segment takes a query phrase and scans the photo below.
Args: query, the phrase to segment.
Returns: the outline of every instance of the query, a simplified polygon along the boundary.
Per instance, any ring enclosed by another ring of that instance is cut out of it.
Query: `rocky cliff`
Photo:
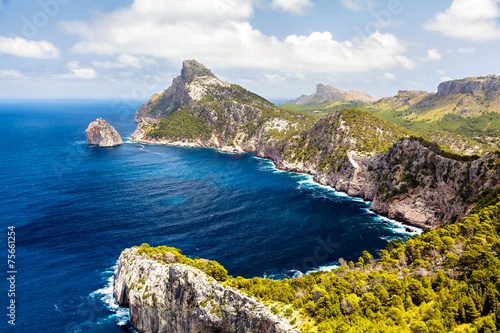
[[[228,152],[251,152],[260,157],[271,159],[279,169],[307,173],[315,176],[317,182],[373,202],[370,209],[380,214],[424,228],[433,228],[465,216],[474,206],[485,191],[498,188],[500,171],[498,155],[488,155],[472,163],[473,158],[447,153],[424,140],[410,139],[411,133],[402,128],[376,117],[369,113],[357,110],[342,110],[321,118],[285,111],[240,87],[226,83],[207,75],[186,82],[177,93],[187,97],[176,111],[155,122],[142,121],[133,136],[133,140],[147,143],[218,148]],[[403,92],[407,95],[425,95],[417,92]]]
[[[437,96],[451,95],[456,94],[467,94],[478,95],[482,92],[491,93],[497,92],[494,97],[500,96],[500,76],[494,75],[488,75],[490,76],[475,78],[469,78],[458,80],[453,80],[441,83],[438,88]]]
[[[86,131],[87,143],[90,145],[96,145],[100,147],[110,147],[124,144],[121,137],[118,133],[113,127],[102,118],[98,118],[98,119],[90,123]]]
[[[207,333],[230,333],[234,332],[261,333],[274,333],[293,332],[292,328],[282,317],[273,315],[269,309],[254,299],[221,284],[201,270],[176,262],[176,254],[166,251],[152,255],[143,252],[140,248],[136,247],[124,250],[121,254],[115,269],[114,296],[119,305],[130,309],[130,321],[135,328],[142,333],[190,333],[194,332]]]
[[[310,95],[303,95],[288,103],[301,105],[306,104],[316,104],[321,103],[327,101],[331,101],[335,102],[338,101],[355,102],[368,103],[376,101],[378,98],[372,96],[363,92],[356,90],[343,91],[328,85],[320,84],[316,85],[316,92]]]

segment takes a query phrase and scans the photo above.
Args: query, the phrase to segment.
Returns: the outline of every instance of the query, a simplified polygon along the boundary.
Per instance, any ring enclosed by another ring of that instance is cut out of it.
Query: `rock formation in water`
[[[116,265],[113,295],[119,305],[130,309],[130,320],[133,326],[141,333],[230,333],[234,332],[249,333],[275,333],[294,332],[286,320],[271,313],[269,309],[254,299],[228,287],[222,285],[202,271],[184,264],[175,263],[175,255],[167,252],[161,259],[157,256],[153,259],[144,254],[139,253],[139,248],[131,248],[123,251]]]
[[[377,213],[424,228],[433,228],[465,216],[488,191],[496,189],[500,184],[500,156],[490,154],[474,162],[455,155],[446,153],[421,140],[410,139],[411,133],[402,128],[376,117],[369,113],[357,110],[344,110],[332,113],[319,119],[312,116],[290,112],[278,108],[264,99],[238,86],[221,81],[209,71],[201,68],[201,64],[185,62],[182,73],[195,73],[187,78],[181,75],[167,91],[176,90],[169,98],[149,109],[143,105],[136,115],[142,121],[133,135],[133,140],[145,143],[217,148],[227,152],[251,152],[260,157],[271,159],[279,169],[307,173],[315,176],[316,181],[352,195],[361,197],[372,202],[371,209]],[[158,117],[159,121],[148,121],[149,117],[162,114],[163,110],[169,110],[167,115]],[[410,95],[424,95],[418,92],[401,92]],[[155,102],[158,98],[154,96],[144,105]],[[189,70],[194,64],[197,70]]]
[[[90,145],[96,145],[100,147],[110,147],[119,145],[123,144],[121,136],[119,134],[111,125],[101,118],[100,118],[90,123],[86,131],[87,143]]]

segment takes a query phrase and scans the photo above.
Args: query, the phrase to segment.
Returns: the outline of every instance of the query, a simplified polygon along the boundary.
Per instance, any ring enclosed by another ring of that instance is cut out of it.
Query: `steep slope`
[[[410,132],[364,111],[343,109],[321,118],[280,109],[262,98],[238,86],[223,82],[212,76],[199,76],[187,80],[182,76],[173,82],[185,82],[176,87],[175,97],[184,96],[181,103],[175,111],[154,122],[142,121],[133,136],[133,140],[147,143],[218,148],[228,152],[250,152],[264,158],[270,158],[281,170],[302,172],[314,175],[317,182],[331,186],[340,191],[372,201],[371,209],[378,213],[425,228],[434,228],[444,223],[467,215],[485,191],[496,189],[500,183],[500,169],[498,156],[466,157],[443,151],[439,147],[424,140],[410,137]],[[184,63],[183,73],[189,71],[190,63]],[[410,95],[424,95],[419,93],[405,92]],[[208,71],[200,70],[201,75]]]

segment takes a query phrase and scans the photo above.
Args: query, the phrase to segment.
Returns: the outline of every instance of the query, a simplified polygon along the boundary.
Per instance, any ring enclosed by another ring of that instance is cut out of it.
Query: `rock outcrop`
[[[102,118],[99,118],[92,122],[91,122],[86,130],[87,143],[90,145],[96,145],[100,147],[110,147],[120,145],[124,144],[123,143],[122,139],[118,132],[108,123]]]
[[[336,102],[337,101],[354,102],[367,103],[374,102],[379,99],[363,92],[356,90],[343,91],[328,85],[320,84],[316,85],[316,92],[310,95],[303,95],[288,103],[300,105],[307,104],[316,104],[328,101]]]
[[[438,88],[437,96],[451,95],[456,94],[468,94],[477,95],[481,92],[491,92],[500,91],[500,76],[494,75],[489,75],[489,76],[478,78],[470,78],[459,80],[453,80],[441,83]]]
[[[154,260],[139,252],[138,248],[125,249],[121,254],[115,269],[115,275],[113,295],[119,305],[130,309],[130,320],[133,326],[141,333],[188,333],[196,332],[205,333],[230,333],[234,332],[251,333],[275,333],[294,332],[288,322],[281,317],[272,314],[269,309],[254,299],[228,287],[225,287],[198,269],[180,263],[169,263],[173,260]]]
[[[147,121],[149,122],[158,120],[167,115],[177,110],[182,105],[190,101],[190,84],[196,79],[202,77],[211,82],[219,82],[223,84],[212,72],[203,65],[194,60],[185,60],[180,75],[173,79],[172,86],[163,92],[152,96],[150,100],[142,105],[135,115],[135,122]],[[194,84],[192,88],[194,95],[200,94],[200,89],[197,89],[199,85]]]

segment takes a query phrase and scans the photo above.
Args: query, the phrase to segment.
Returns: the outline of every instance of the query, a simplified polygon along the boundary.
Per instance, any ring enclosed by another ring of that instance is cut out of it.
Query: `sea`
[[[316,184],[310,175],[283,172],[276,169],[272,162],[249,154],[226,154],[214,149],[188,148],[147,145],[131,142],[130,137],[136,126],[133,121],[134,113],[141,103],[118,103],[110,100],[32,101],[0,100],[0,229],[0,332],[136,332],[129,322],[128,309],[118,307],[112,298],[113,269],[120,254],[124,249],[145,243],[155,246],[164,245],[180,248],[186,256],[217,260],[234,276],[280,279],[337,267],[340,259],[357,261],[365,249],[374,255],[392,240],[404,240],[420,231],[377,215],[369,210],[370,203]],[[118,130],[124,141],[123,145],[110,148],[87,146],[85,132],[89,123],[101,116]],[[8,239],[8,233],[13,231],[16,239]]]

